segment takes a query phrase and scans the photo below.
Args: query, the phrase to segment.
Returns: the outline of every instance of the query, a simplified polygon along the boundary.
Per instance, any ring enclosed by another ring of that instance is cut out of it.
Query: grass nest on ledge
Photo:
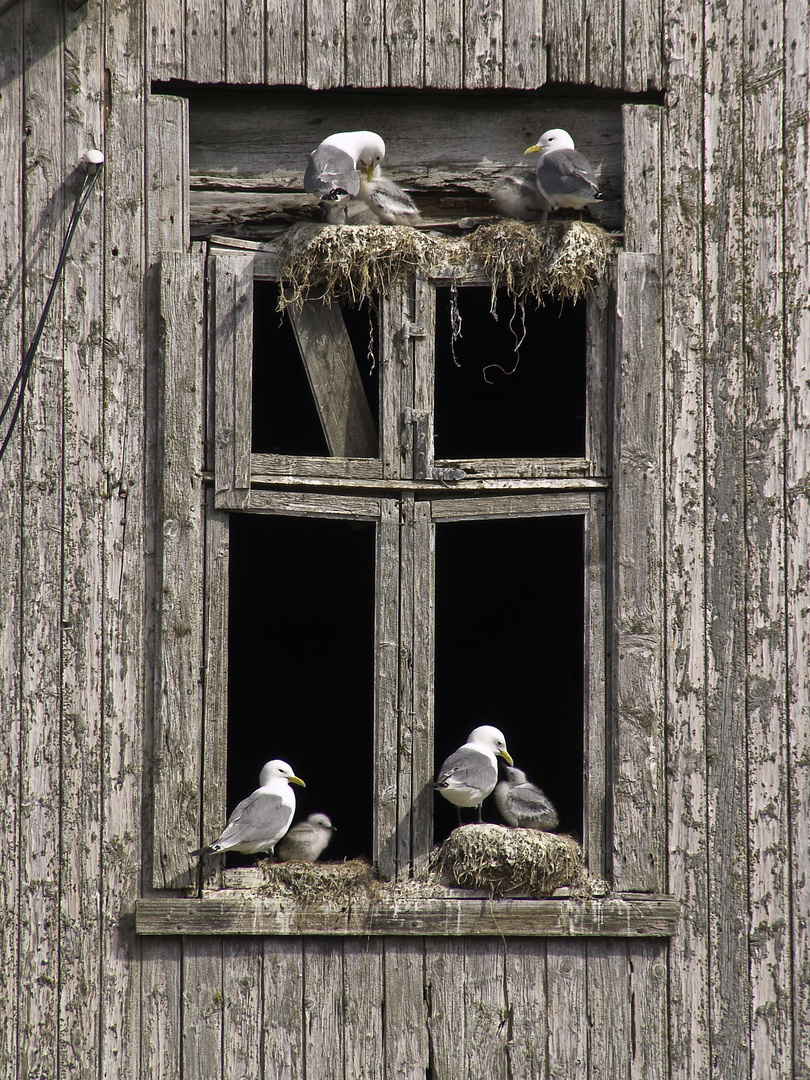
[[[299,224],[288,230],[282,237],[279,256],[279,274],[286,286],[279,304],[282,309],[290,304],[300,307],[306,299],[319,299],[326,303],[342,300],[354,306],[419,271],[427,276],[441,268],[443,273],[477,264],[491,277],[493,291],[502,286],[517,300],[576,299],[601,280],[615,247],[615,239],[598,225],[573,219],[531,224],[501,219],[460,237],[446,237],[407,226]]]
[[[441,846],[436,854],[434,866],[442,881],[470,888],[484,890],[497,897],[516,891],[537,898],[548,898],[559,888],[570,887],[572,897],[589,898],[608,895],[609,887],[606,882],[591,877],[583,866],[580,845],[568,836],[527,829],[515,829],[493,824],[472,824],[455,829]]]

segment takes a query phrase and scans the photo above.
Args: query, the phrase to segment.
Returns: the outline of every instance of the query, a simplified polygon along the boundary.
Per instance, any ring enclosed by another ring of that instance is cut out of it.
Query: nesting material
[[[354,859],[342,862],[326,863],[310,863],[294,862],[274,863],[269,860],[261,860],[257,864],[264,881],[258,890],[261,895],[299,900],[304,903],[372,901],[380,898],[380,884],[371,865],[363,859]]]
[[[278,272],[287,285],[279,304],[282,308],[290,304],[300,307],[305,299],[320,299],[327,303],[341,300],[355,305],[418,271],[427,275],[441,267],[444,272],[478,263],[492,279],[493,290],[504,286],[514,297],[542,302],[546,297],[576,299],[604,275],[616,241],[598,225],[576,220],[533,223],[505,220],[480,226],[469,234],[450,238],[408,226],[299,224],[286,232],[281,242]]]
[[[455,829],[437,851],[435,870],[447,882],[470,888],[486,890],[493,896],[501,896],[515,889],[537,898],[550,897],[556,889],[566,886],[577,887],[587,876],[581,858],[581,848],[571,837],[525,829],[514,829],[492,824],[474,824]]]

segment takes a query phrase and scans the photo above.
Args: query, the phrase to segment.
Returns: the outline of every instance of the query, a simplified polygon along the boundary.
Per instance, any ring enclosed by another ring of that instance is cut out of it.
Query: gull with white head
[[[505,737],[501,731],[493,726],[485,725],[473,730],[465,743],[445,760],[433,786],[443,797],[456,806],[459,824],[461,824],[460,807],[478,807],[478,822],[482,821],[481,803],[493,791],[497,782],[497,756],[511,766],[513,762],[507,750]]]
[[[362,130],[336,133],[325,138],[310,155],[304,176],[304,191],[317,194],[320,201],[326,205],[328,215],[345,214],[346,205],[360,193],[360,172],[364,171],[368,180],[372,179],[375,169],[386,155],[384,140],[375,132]]]
[[[537,143],[527,148],[526,154],[538,152],[540,156],[536,169],[536,181],[540,194],[555,208],[581,209],[586,205],[601,199],[597,178],[589,161],[575,149],[575,144],[569,133],[562,129],[550,129],[540,136]]]

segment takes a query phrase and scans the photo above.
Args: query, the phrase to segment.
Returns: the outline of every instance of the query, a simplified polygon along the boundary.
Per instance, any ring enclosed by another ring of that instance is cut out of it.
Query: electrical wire
[[[82,212],[97,180],[100,175],[104,157],[98,152],[90,152],[87,158],[87,171],[73,206],[62,248],[51,285],[38,324],[0,414],[1,427],[16,396],[16,401],[4,440],[0,446],[0,460],[2,460],[18,419],[35,355],[55,292],[63,271],[67,254]]]

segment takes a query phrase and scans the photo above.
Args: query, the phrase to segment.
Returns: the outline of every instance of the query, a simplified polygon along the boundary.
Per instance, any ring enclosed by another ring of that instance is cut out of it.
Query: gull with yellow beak
[[[525,154],[539,152],[540,156],[536,169],[536,179],[539,192],[554,208],[569,208],[580,210],[586,205],[601,199],[597,178],[589,161],[575,149],[574,142],[569,133],[562,129],[550,129],[540,136],[537,143],[527,148]]]
[[[195,856],[231,851],[247,854],[272,853],[275,845],[287,832],[294,816],[296,803],[295,796],[289,784],[306,785],[293,771],[290,765],[278,758],[266,763],[260,774],[260,786],[237,805],[218,839],[191,854]]]
[[[320,202],[326,206],[328,219],[337,224],[341,214],[344,220],[347,206],[360,192],[360,171],[364,172],[369,182],[373,177],[375,169],[385,157],[385,145],[383,139],[375,132],[362,130],[336,133],[325,138],[310,155],[303,181],[305,191],[317,194]]]
[[[484,725],[473,730],[465,743],[445,760],[433,786],[443,797],[456,806],[459,825],[461,825],[460,807],[478,807],[478,822],[482,822],[481,806],[484,800],[495,788],[498,779],[497,756],[510,766],[514,763],[507,750],[504,734],[494,726]]]

